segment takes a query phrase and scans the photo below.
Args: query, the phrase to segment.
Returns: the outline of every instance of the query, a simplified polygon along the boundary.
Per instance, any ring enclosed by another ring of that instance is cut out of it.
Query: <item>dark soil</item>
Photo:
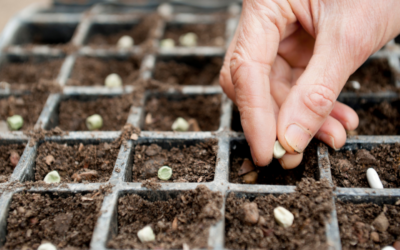
[[[198,96],[191,98],[180,100],[169,100],[163,97],[159,98],[150,98],[145,105],[146,114],[151,114],[152,121],[149,123],[145,122],[144,130],[157,131],[170,131],[172,130],[171,126],[178,117],[182,117],[187,121],[194,118],[197,122],[201,131],[215,131],[219,128],[221,109],[221,95],[208,95],[206,96]],[[193,131],[190,128],[189,131]]]
[[[319,182],[308,178],[298,183],[295,193],[287,194],[282,194],[277,197],[273,195],[260,196],[255,198],[249,199],[242,197],[235,197],[234,193],[230,194],[227,199],[225,219],[225,244],[228,249],[328,249],[325,232],[325,222],[329,217],[332,210],[332,191],[327,180]],[[277,206],[281,206],[289,210],[294,216],[294,221],[292,227],[284,228],[276,223],[274,218],[273,211]],[[245,216],[243,205],[251,202],[256,203],[258,208],[259,216],[265,219],[265,223],[249,224],[244,221]]]
[[[400,206],[388,205],[379,206],[375,204],[369,203],[356,204],[337,201],[336,206],[340,232],[342,247],[343,250],[352,249],[374,249],[378,250],[386,246],[391,245],[396,241],[400,241]],[[389,222],[389,226],[387,230],[380,232],[372,225],[375,218],[379,216],[383,211]],[[372,231],[378,234],[379,242],[373,242],[371,235]]]
[[[256,171],[258,174],[257,182],[255,184],[284,185],[295,185],[305,177],[316,179],[317,177],[318,167],[317,148],[319,141],[313,140],[304,152],[302,161],[298,167],[290,170],[286,170],[282,168],[278,160],[274,159],[270,165],[263,167],[256,167]],[[231,160],[232,164],[230,170],[229,178],[230,182],[244,184],[243,175],[239,177],[239,171],[245,158],[251,159],[250,149],[247,145],[236,149],[237,151],[231,152]]]
[[[355,90],[349,82],[344,86],[343,91],[361,93],[376,92],[392,90],[396,90],[394,83],[394,75],[388,63],[387,59],[372,59],[363,65],[354,73],[350,76],[348,81],[358,81],[362,87],[358,90]]]
[[[140,181],[152,178],[156,181],[160,181],[157,176],[159,168],[166,165],[172,168],[173,173],[169,182],[209,182],[214,179],[216,159],[218,149],[217,140],[208,140],[210,141],[203,142],[190,146],[183,146],[182,148],[174,147],[171,149],[163,149],[156,144],[152,144],[149,146],[143,145],[139,145],[135,147],[134,163],[133,168],[133,181]]]
[[[85,195],[79,194],[63,197],[54,194],[53,195],[23,192],[14,194],[10,207],[7,222],[7,234],[4,249],[37,249],[41,243],[50,242],[55,245],[58,249],[65,249],[69,247],[73,249],[89,249],[89,246],[94,228],[99,214],[103,198],[103,196],[100,192],[96,194],[90,193]]]
[[[332,168],[332,176],[334,184],[341,187],[370,187],[367,180],[366,174],[367,168],[374,168],[377,172],[383,184],[384,188],[396,188],[400,187],[400,170],[399,168],[400,160],[399,156],[400,152],[400,144],[391,145],[387,144],[382,144],[369,151],[364,149],[352,151],[341,151],[337,152],[331,149],[329,158]]]
[[[92,86],[97,85],[104,86],[106,77],[110,74],[114,73],[118,74],[121,78],[124,85],[131,85],[134,81],[138,79],[139,75],[140,63],[140,59],[135,57],[131,57],[122,59],[108,59],[104,58],[84,57],[78,57],[76,61],[69,80],[67,84],[77,86]]]
[[[109,143],[102,143],[98,145],[85,145],[81,144],[73,145],[60,144],[53,142],[45,142],[39,146],[36,160],[35,177],[35,181],[42,181],[49,171],[57,170],[61,178],[61,182],[81,182],[85,181],[92,182],[107,182],[111,176],[119,152],[119,148],[113,148]],[[52,156],[54,160],[50,160]]]
[[[65,131],[87,131],[86,122],[86,118],[94,114],[99,114],[103,120],[103,125],[100,131],[116,131],[121,130],[127,121],[133,99],[131,95],[124,95],[122,96],[110,98],[106,97],[102,97],[95,100],[85,101],[76,100],[72,99],[60,102],[59,111],[59,127]]]
[[[197,46],[216,46],[221,47],[225,45],[225,23],[222,19],[220,22],[209,24],[191,24],[179,25],[175,24],[167,25],[163,39],[169,38],[174,40],[176,46],[181,46],[179,42],[180,36],[185,34],[191,32],[196,34],[198,38],[197,42]]]
[[[243,132],[243,128],[241,124],[240,112],[239,111],[237,106],[235,104],[232,109],[231,129],[236,132]]]
[[[222,215],[220,211],[222,207],[222,195],[218,192],[211,192],[206,186],[200,185],[194,190],[181,192],[176,198],[163,198],[154,193],[145,198],[135,194],[129,194],[123,197],[119,198],[118,207],[118,235],[113,237],[108,244],[108,248],[119,249],[180,249],[207,248],[207,242],[209,234],[209,228],[221,219]],[[147,225],[151,226],[156,236],[156,240],[152,242],[141,243],[137,236],[137,232]]]
[[[222,65],[222,58],[218,57],[214,58],[197,58],[189,63],[177,61],[160,61],[156,63],[154,74],[154,79],[171,84],[186,85],[219,85],[219,73],[221,69]]]
[[[355,132],[359,135],[400,135],[400,114],[398,108],[385,101],[375,105],[366,109],[360,109],[356,110],[359,117],[359,125]]]
[[[26,144],[11,144],[9,145],[0,145],[0,183],[2,183],[7,182],[9,178],[12,174],[15,167],[16,166],[13,166],[10,160],[10,156],[13,151],[18,153],[19,156],[22,156],[23,152],[25,148]]]

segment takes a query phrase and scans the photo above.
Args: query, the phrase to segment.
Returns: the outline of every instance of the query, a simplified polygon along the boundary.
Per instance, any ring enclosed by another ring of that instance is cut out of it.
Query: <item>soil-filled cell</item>
[[[225,208],[225,247],[229,249],[328,249],[328,243],[326,237],[325,224],[332,210],[332,191],[329,184],[326,180],[320,182],[310,179],[304,179],[298,185],[295,193],[283,194],[278,196],[271,194],[262,195],[260,194],[238,193],[230,193],[227,198]],[[294,217],[293,224],[285,228],[277,223],[274,217],[274,209],[279,206],[288,210]]]
[[[222,219],[222,195],[218,192],[213,192],[203,185],[199,185],[195,190],[187,191],[174,194],[153,193],[141,194],[128,194],[119,198],[118,203],[118,234],[112,237],[107,246],[114,249],[206,249],[208,245],[209,231],[211,226]],[[138,231],[146,226],[150,226],[155,235],[155,240],[153,241],[142,243],[137,236]]]
[[[111,97],[99,97],[96,99],[85,99],[87,100],[70,99],[62,101],[59,106],[59,121],[58,126],[65,131],[87,131],[89,130],[86,124],[86,119],[95,114],[102,116],[102,127],[96,130],[107,131],[117,131],[122,129],[125,124],[126,124],[133,101],[132,95],[121,95],[123,96]]]
[[[392,246],[397,240],[400,245],[400,208],[398,205],[388,204],[379,205],[369,202],[363,203],[357,202],[357,204],[338,200],[336,203],[337,215],[339,226],[341,241],[343,250],[356,249],[381,249],[386,246]]]
[[[18,31],[14,42],[13,43],[17,45],[31,44],[36,45],[52,45],[65,44],[69,43],[73,36],[75,31],[78,24],[76,23],[53,24],[31,23],[25,23],[20,27]]]
[[[400,144],[382,144],[380,145],[376,145],[372,150],[366,149],[339,151],[330,150],[329,153],[333,182],[336,185],[340,187],[358,187],[369,188],[366,172],[368,168],[374,168],[377,172],[383,184],[384,188],[396,188],[400,187],[400,171],[398,167],[400,163]]]
[[[215,131],[219,129],[221,110],[221,95],[201,95],[199,96],[183,97],[174,99],[163,97],[152,97],[147,100],[145,108],[146,114],[146,118],[144,122],[144,130],[157,131],[172,131],[172,126],[176,119],[180,117],[185,119],[189,126],[188,131]]]
[[[111,74],[117,74],[120,76],[123,85],[130,85],[134,82],[139,78],[140,64],[140,59],[135,57],[107,58],[82,57],[78,57],[75,62],[71,75],[67,82],[68,85],[79,86],[104,86],[106,77]]]
[[[21,192],[14,194],[10,207],[7,222],[7,230],[6,241],[4,247],[6,249],[37,249],[43,242],[50,242],[59,249],[89,249],[90,243],[94,228],[98,218],[103,198],[103,194],[99,192],[95,193],[68,195],[55,193],[50,194],[45,194]]]
[[[221,69],[222,65],[222,57],[182,57],[180,58],[169,59],[163,60],[159,60],[156,64],[153,76],[153,78],[159,81],[173,85],[219,85],[219,73]]]
[[[168,182],[211,182],[214,178],[215,172],[216,158],[218,149],[217,140],[208,140],[203,142],[199,142],[191,141],[190,145],[181,143],[171,146],[167,143],[159,144],[136,145],[135,150],[133,168],[133,181],[151,180],[155,182],[159,182],[158,173],[159,169],[163,166],[169,166],[172,170],[172,174]]]
[[[101,143],[97,145],[75,144],[71,145],[52,142],[43,142],[38,148],[36,159],[35,174],[35,181],[43,181],[47,174],[52,171],[57,171],[61,178],[61,182],[65,183],[78,182],[107,182],[111,176],[119,151],[119,147],[115,147],[115,145],[111,143]]]
[[[344,87],[342,91],[363,93],[396,90],[394,82],[394,75],[392,70],[388,63],[387,59],[370,59],[364,64],[354,73],[349,77],[348,81]],[[359,89],[355,89],[350,81],[357,81],[361,84]]]
[[[20,158],[22,155],[26,145],[25,143],[23,144],[12,144],[0,145],[0,183],[3,183],[8,181],[14,170],[14,169],[18,163]]]
[[[225,45],[225,22],[221,20],[222,21],[210,24],[167,24],[163,38],[164,39],[173,39],[176,46],[182,46],[180,43],[180,37],[188,33],[192,33],[196,34],[197,38],[197,46],[214,46],[221,47]]]
[[[252,159],[249,146],[246,141],[232,141],[231,143],[229,180],[231,183],[248,184],[258,184],[281,185],[296,185],[302,178],[307,177],[315,179],[319,179],[317,148],[319,141],[313,140],[304,152],[302,161],[298,167],[288,170],[283,169],[278,160],[274,159],[268,166],[262,167],[256,167],[251,159]]]

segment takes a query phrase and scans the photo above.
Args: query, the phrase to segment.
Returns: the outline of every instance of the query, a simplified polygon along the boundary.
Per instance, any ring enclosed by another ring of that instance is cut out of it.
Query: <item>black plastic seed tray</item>
[[[113,97],[135,92],[135,87],[128,85],[121,88],[108,89],[102,86],[69,86],[68,82],[77,58],[84,56],[107,59],[112,58],[125,58],[144,53],[140,65],[139,74],[141,79],[149,79],[153,77],[156,62],[174,59],[188,61],[195,57],[208,58],[223,57],[237,24],[240,13],[240,4],[223,5],[220,1],[214,11],[227,13],[225,39],[225,47],[198,47],[192,48],[176,47],[170,50],[159,49],[158,45],[168,23],[188,24],[193,23],[214,23],[217,17],[212,8],[202,8],[190,1],[173,3],[174,13],[172,20],[161,21],[157,24],[153,50],[144,52],[140,46],[135,46],[129,50],[119,50],[114,47],[96,48],[87,44],[88,37],[95,33],[105,32],[105,27],[116,29],[134,25],[146,14],[156,11],[159,1],[147,1],[140,6],[131,5],[127,7],[115,3],[108,5],[104,3],[84,8],[71,5],[91,5],[99,1],[68,1],[56,0],[56,6],[49,9],[37,8],[30,8],[22,12],[9,22],[0,39],[0,67],[10,61],[32,56],[48,59],[56,57],[65,58],[55,81],[63,88],[62,92],[49,95],[35,128],[51,129],[58,125],[60,102],[70,99],[87,101],[102,97]],[[139,139],[121,146],[111,177],[106,183],[72,183],[52,188],[36,187],[30,188],[29,192],[48,193],[58,192],[69,194],[91,192],[96,191],[103,185],[108,183],[114,185],[111,193],[105,196],[91,241],[91,249],[107,249],[107,241],[118,232],[117,212],[118,198],[131,193],[135,193],[153,200],[164,199],[177,196],[180,192],[195,189],[199,183],[161,183],[160,190],[154,191],[143,188],[141,183],[132,182],[132,173],[133,157],[136,145],[156,143],[164,148],[188,145],[210,139],[217,139],[218,145],[217,160],[214,179],[203,184],[213,191],[220,191],[224,197],[224,204],[228,194],[232,192],[247,197],[268,194],[281,194],[295,192],[295,186],[279,185],[256,185],[234,184],[229,181],[230,155],[236,145],[246,145],[244,133],[231,131],[233,104],[223,93],[219,86],[184,86],[178,89],[172,88],[163,92],[148,91],[131,108],[126,122],[142,129],[145,118],[144,104],[151,97],[166,97],[171,100],[203,95],[221,95],[221,113],[218,131],[186,132],[160,132],[142,131]],[[34,180],[36,156],[41,140],[29,145],[30,138],[19,132],[0,133],[0,144],[28,143],[22,156],[9,181],[0,185],[2,192],[0,199],[0,247],[5,243],[7,219],[13,195],[23,188],[5,188],[12,182],[17,181],[22,182]],[[392,204],[394,197],[400,197],[400,189],[336,188],[335,193],[343,200],[365,200],[379,204],[387,202]],[[101,142],[111,142],[120,135],[120,131],[87,132],[70,131],[68,135],[47,137],[43,140],[64,144],[97,144]],[[400,142],[400,136],[360,136],[348,139],[344,150],[364,147],[369,148],[380,143],[391,143]],[[359,98],[368,98],[373,101],[388,100],[393,101],[398,98],[396,93],[380,93],[361,96],[354,93],[344,93],[340,98],[360,106]],[[222,219],[210,229],[208,244],[210,248],[224,249],[224,219]],[[331,249],[341,249],[339,231],[335,210],[331,220],[326,222],[326,233]],[[399,59],[400,47],[392,42],[371,58],[380,57],[388,58],[390,64],[394,69],[399,69]],[[329,162],[327,147],[319,147],[318,151],[318,164],[315,179],[327,179],[332,183],[330,168],[324,167],[323,162]],[[0,89],[0,98],[21,93],[10,88]],[[76,50],[67,50],[55,44],[62,43],[75,46]],[[36,43],[32,34],[41,33],[42,40]],[[225,204],[221,211],[224,218]]]

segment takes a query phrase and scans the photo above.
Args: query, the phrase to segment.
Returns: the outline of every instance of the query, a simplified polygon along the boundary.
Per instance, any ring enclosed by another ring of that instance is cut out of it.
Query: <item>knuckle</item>
[[[304,103],[311,112],[318,116],[323,118],[327,116],[331,111],[333,107],[336,97],[335,92],[329,87],[325,85],[319,84],[321,85],[315,85],[311,88],[308,91],[305,96]]]
[[[221,70],[220,73],[219,78],[219,82],[222,88],[225,88],[227,84],[229,84],[231,80],[230,72],[229,68],[224,66]]]

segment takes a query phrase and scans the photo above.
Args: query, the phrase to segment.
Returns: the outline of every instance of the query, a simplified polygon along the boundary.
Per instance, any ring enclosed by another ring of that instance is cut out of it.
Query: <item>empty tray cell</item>
[[[134,161],[132,169],[133,182],[148,180],[152,182],[157,182],[162,181],[157,177],[159,169],[163,166],[169,166],[172,170],[172,175],[168,181],[169,182],[209,182],[214,179],[215,171],[216,159],[218,147],[216,138],[204,141],[196,140],[164,140],[156,141],[152,140],[145,143],[140,143],[134,147]]]
[[[94,194],[90,193],[85,194],[79,193],[74,195],[65,193],[39,193],[21,192],[13,195],[8,214],[6,240],[4,246],[5,249],[37,249],[43,242],[50,242],[59,249],[89,249],[90,242],[95,225],[100,212],[103,196],[100,192]]]
[[[180,117],[185,119],[190,125],[188,131],[215,131],[219,129],[221,110],[221,95],[195,95],[191,96],[175,95],[170,95],[166,97],[161,96],[157,97],[153,96],[148,98],[145,106],[146,116],[144,123],[144,130],[157,131],[172,131],[172,125],[176,119]]]
[[[231,126],[231,130],[235,131],[236,132],[243,132],[243,128],[241,124],[241,120],[240,113],[237,106],[235,105],[233,105],[232,111]]]
[[[101,116],[103,122],[102,127],[97,130],[104,131],[117,131],[121,130],[127,121],[133,101],[133,97],[130,93],[126,95],[118,96],[75,96],[65,96],[59,105],[58,110],[58,126],[65,131],[87,131],[89,130],[86,124],[86,119],[91,116],[97,114]]]
[[[87,44],[94,46],[116,46],[119,39],[123,36],[128,36],[134,39],[134,45],[140,45],[152,38],[152,35],[157,26],[158,18],[156,15],[148,15],[148,16],[139,21],[135,23],[92,23],[87,40]]]
[[[0,183],[3,183],[8,181],[14,170],[14,169],[18,163],[20,158],[22,155],[26,145],[26,143],[21,143],[17,144],[15,143],[9,144],[5,144],[4,141],[0,144]]]
[[[392,246],[397,240],[397,244],[400,244],[400,215],[399,197],[391,197],[387,196],[371,197],[372,196],[362,197],[358,196],[356,197],[339,195],[336,203],[337,217],[338,221],[342,246],[342,249],[382,249],[386,246]]]
[[[352,144],[344,146],[346,148],[340,151],[329,150],[329,156],[331,167],[333,183],[340,187],[358,187],[369,188],[366,172],[368,168],[374,168],[377,172],[383,184],[384,188],[396,188],[400,187],[400,170],[398,166],[400,165],[400,160],[399,156],[400,152],[400,144]]]
[[[380,92],[392,90],[396,90],[395,84],[394,73],[392,69],[389,65],[388,60],[384,58],[376,58],[367,60],[359,69],[349,77],[348,81],[344,87],[343,91],[364,93],[369,92]],[[356,81],[360,83],[360,89],[355,89],[350,81]]]
[[[226,41],[225,38],[225,28],[226,24],[224,18],[220,18],[222,19],[217,22],[213,23],[201,23],[191,24],[171,23],[167,23],[164,34],[163,39],[169,38],[174,40],[176,46],[183,46],[180,42],[180,37],[188,33],[192,33],[196,34],[197,38],[197,42],[196,46],[212,46],[223,47]]]
[[[186,56],[184,57],[159,57],[157,60],[153,75],[154,79],[173,85],[219,85],[219,73],[221,69],[223,60],[222,57],[200,57]]]
[[[136,81],[139,77],[140,59],[133,56],[128,56],[124,57],[103,58],[99,57],[78,57],[75,62],[70,78],[67,83],[68,85],[83,86],[92,86],[97,85],[104,86],[106,77],[111,74],[117,74],[121,77],[123,85],[129,85]]]
[[[19,28],[14,39],[13,44],[18,45],[32,44],[35,45],[52,45],[65,44],[69,43],[74,34],[76,28],[79,23],[23,23]]]
[[[58,172],[61,178],[61,182],[65,183],[78,182],[107,182],[111,176],[119,151],[119,147],[109,142],[105,142],[94,144],[87,144],[81,143],[69,144],[57,142],[45,141],[38,146],[35,162],[35,181],[43,181],[46,175],[50,172],[54,170]]]
[[[231,183],[250,184],[288,185],[296,185],[302,178],[307,177],[317,179],[319,179],[319,175],[317,153],[317,146],[320,141],[313,140],[307,148],[303,155],[303,159],[300,165],[296,168],[289,170],[283,169],[278,160],[274,159],[268,166],[262,167],[255,167],[255,166],[252,160],[250,149],[246,140],[232,140],[230,146],[230,167],[229,180]]]
[[[116,235],[112,235],[107,247],[115,249],[152,249],[156,248],[163,249],[204,249],[208,248],[208,242],[210,227],[223,218],[221,211],[223,201],[222,196],[219,192],[213,192],[203,185],[200,185],[194,190],[179,192],[153,192],[149,191],[130,193],[122,195],[118,201],[118,223],[118,231]],[[142,243],[137,236],[138,231],[147,226],[150,226],[155,235],[155,241]]]
[[[0,69],[0,82],[6,82],[11,84],[11,88],[15,88],[30,87],[26,85],[38,84],[42,81],[52,81],[56,80],[61,68],[63,62],[63,58],[57,57],[34,56],[24,57],[8,55],[3,57],[1,62]]]
[[[225,210],[225,247],[228,249],[329,249],[325,229],[325,224],[329,217],[332,210],[332,191],[327,181],[317,182],[311,179],[304,179],[298,185],[296,192],[288,194],[269,194],[240,192],[236,193],[229,193],[226,200]],[[294,215],[293,224],[285,228],[277,223],[274,217],[274,209],[279,206],[284,208]]]

